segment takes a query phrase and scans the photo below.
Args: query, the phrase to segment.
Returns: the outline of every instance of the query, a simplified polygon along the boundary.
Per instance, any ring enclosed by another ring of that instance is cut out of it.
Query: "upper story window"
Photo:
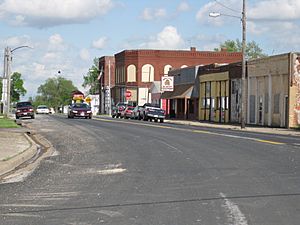
[[[154,80],[154,67],[150,64],[145,64],[144,66],[143,64],[142,71],[142,82],[153,82]]]
[[[132,64],[128,66],[127,69],[127,82],[136,82],[136,66]]]
[[[165,65],[164,68],[164,75],[168,74],[168,73],[172,68],[172,66],[170,65]]]

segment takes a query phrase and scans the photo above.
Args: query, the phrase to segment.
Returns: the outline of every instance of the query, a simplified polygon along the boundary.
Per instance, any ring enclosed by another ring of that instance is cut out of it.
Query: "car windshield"
[[[47,109],[49,107],[45,106],[39,106],[36,108],[41,109]]]
[[[21,107],[25,107],[32,106],[31,102],[20,102],[18,103],[17,104],[17,108]]]
[[[85,104],[75,104],[74,103],[73,108],[84,108],[88,109],[91,107],[89,105]]]

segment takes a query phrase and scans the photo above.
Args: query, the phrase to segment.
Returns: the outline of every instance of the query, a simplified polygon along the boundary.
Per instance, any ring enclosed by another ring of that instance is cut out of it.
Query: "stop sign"
[[[130,98],[132,95],[131,91],[127,90],[125,94],[126,98]]]

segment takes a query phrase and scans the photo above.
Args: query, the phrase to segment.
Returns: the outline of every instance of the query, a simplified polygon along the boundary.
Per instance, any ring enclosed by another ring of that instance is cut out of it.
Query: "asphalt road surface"
[[[0,225],[91,225],[98,224],[121,225],[272,225],[299,225],[300,217],[300,157],[299,138],[221,130],[160,123],[102,118],[90,120],[86,119],[68,119],[64,116],[38,115],[35,120],[26,121],[51,142],[57,151],[50,157],[45,159],[36,170],[22,182],[0,184]]]

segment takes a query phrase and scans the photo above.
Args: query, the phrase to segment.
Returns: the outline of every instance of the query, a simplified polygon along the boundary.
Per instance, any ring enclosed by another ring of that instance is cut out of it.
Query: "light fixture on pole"
[[[246,92],[247,94],[246,75],[246,0],[243,0],[242,13],[242,15],[240,16],[231,15],[219,13],[220,12],[215,12],[209,13],[209,16],[214,18],[222,16],[226,16],[231,17],[238,18],[241,20],[242,24],[242,95],[241,114],[241,128],[244,129],[246,125],[247,106],[246,102],[247,102]],[[237,12],[238,11],[226,7],[226,8],[231,10],[235,12]],[[222,6],[225,7],[223,4]]]
[[[4,59],[4,67],[3,86],[2,94],[3,108],[3,112],[7,117],[9,114],[10,109],[10,105],[11,99],[10,101],[11,83],[11,71],[12,57],[12,53],[16,50],[22,48],[32,48],[32,47],[25,45],[14,48],[14,49],[10,50],[12,49],[8,47],[5,48]]]

